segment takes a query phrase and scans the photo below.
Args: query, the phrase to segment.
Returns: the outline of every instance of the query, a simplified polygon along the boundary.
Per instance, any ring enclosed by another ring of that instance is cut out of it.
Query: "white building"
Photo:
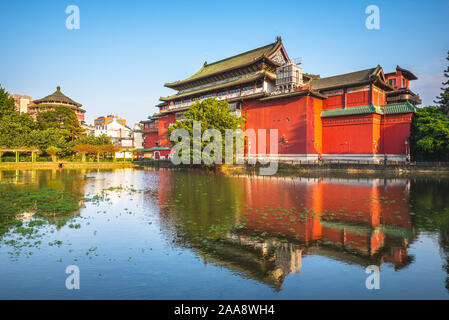
[[[132,158],[132,154],[131,150],[134,149],[134,144],[133,131],[129,127],[125,126],[113,119],[113,121],[105,125],[96,125],[94,134],[96,138],[102,135],[105,135],[111,138],[112,143],[124,149],[129,149],[129,151],[120,152],[116,153],[116,158]]]
[[[10,98],[11,97],[14,99],[16,110],[20,112],[21,113],[28,113],[28,108],[32,101],[33,100],[31,96],[18,94],[10,94]]]
[[[138,124],[135,124],[133,128],[134,147],[136,149],[143,149],[143,131],[142,127]]]

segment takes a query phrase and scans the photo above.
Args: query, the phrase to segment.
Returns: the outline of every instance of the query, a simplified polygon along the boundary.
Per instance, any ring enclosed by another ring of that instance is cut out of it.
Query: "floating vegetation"
[[[76,213],[83,204],[81,196],[76,194],[62,191],[50,188],[23,190],[11,185],[0,185],[0,237],[6,233],[12,231],[25,235],[31,235],[35,233],[35,228],[43,225],[47,223],[53,224],[59,227],[63,226]]]

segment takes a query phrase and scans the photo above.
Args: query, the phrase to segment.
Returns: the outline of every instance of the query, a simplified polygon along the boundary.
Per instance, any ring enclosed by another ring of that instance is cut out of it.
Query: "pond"
[[[449,299],[449,178],[404,178],[290,177],[228,176],[198,171],[139,169],[110,170],[52,170],[0,171],[0,299],[307,299],[311,298],[362,299]],[[68,265],[79,269],[79,289],[67,290]],[[367,289],[367,266],[379,268],[378,278],[379,289]]]

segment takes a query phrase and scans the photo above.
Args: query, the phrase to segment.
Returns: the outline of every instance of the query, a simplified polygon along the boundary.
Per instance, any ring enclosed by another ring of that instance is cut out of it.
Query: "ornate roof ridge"
[[[282,41],[280,37],[278,37],[275,42],[271,43],[267,45],[250,50],[224,59],[219,60],[209,64],[205,62],[199,71],[194,74],[186,79],[164,84],[164,86],[175,89],[181,84],[183,84],[200,79],[206,78],[215,74],[219,73],[252,63],[261,59],[267,59],[273,62],[269,57],[271,55],[282,45]],[[217,68],[209,72],[205,71],[209,68]],[[226,62],[231,62],[231,65],[226,65]],[[241,59],[243,61],[238,61]]]
[[[60,86],[57,86],[56,91],[53,93],[43,98],[32,101],[36,104],[38,104],[48,102],[55,102],[72,104],[78,107],[80,107],[83,105],[77,102],[76,102],[62,93],[60,89],[61,89]]]

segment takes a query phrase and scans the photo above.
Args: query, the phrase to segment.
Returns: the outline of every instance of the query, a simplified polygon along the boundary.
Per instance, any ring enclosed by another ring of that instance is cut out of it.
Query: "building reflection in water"
[[[175,172],[167,170],[159,172],[159,191],[158,196],[161,215],[161,227],[173,238],[181,238],[172,242],[192,248],[208,263],[214,263],[272,286],[276,290],[280,290],[285,277],[289,274],[300,272],[302,256],[317,254],[347,263],[365,267],[374,264],[380,266],[384,263],[392,263],[397,270],[411,263],[412,259],[408,254],[408,248],[417,233],[412,226],[409,205],[409,181],[405,179],[389,179],[290,178],[249,176],[231,177]],[[209,241],[206,246],[201,239],[209,237],[211,228],[214,235],[225,241]],[[239,224],[245,227],[234,228]]]

